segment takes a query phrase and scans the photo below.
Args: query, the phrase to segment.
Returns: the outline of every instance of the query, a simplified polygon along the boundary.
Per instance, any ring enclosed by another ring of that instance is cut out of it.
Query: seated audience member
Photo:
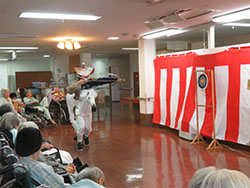
[[[15,93],[10,93],[10,97],[12,101],[15,111],[21,114],[22,113],[22,109],[26,106],[25,105],[22,101],[22,100],[17,98],[17,94]]]
[[[5,113],[10,112],[14,112],[14,109],[12,108],[10,104],[6,103],[7,104],[2,104],[0,107],[0,117],[4,115]]]
[[[50,154],[50,152],[49,150],[53,149],[54,146],[47,140],[43,140],[42,143],[40,151],[44,151],[46,152],[41,152],[43,153],[39,155],[38,156],[38,161],[45,162],[46,162],[46,159],[44,158],[42,154],[46,154]],[[63,164],[68,164],[73,163],[73,159],[71,155],[67,151],[61,150],[59,150],[59,151]],[[32,127],[33,128],[39,129],[39,127],[35,123],[31,121],[26,121],[28,122],[23,122],[20,126],[18,130],[20,131],[21,129],[26,128]],[[70,173],[72,173],[72,171],[67,171]],[[53,152],[52,150],[51,152]],[[71,168],[70,166],[69,168]]]
[[[189,185],[189,188],[250,188],[250,179],[243,173],[239,171],[234,170],[222,169],[217,169],[212,167],[208,167],[203,170],[201,169],[197,171],[191,181]],[[196,179],[197,184],[196,185],[193,179]],[[208,172],[207,174],[206,176],[206,172]]]
[[[100,168],[96,167],[87,167],[80,171],[76,178],[77,183],[78,182],[83,179],[89,179],[103,186],[105,186],[105,177],[103,172]]]
[[[56,123],[51,117],[49,110],[47,109],[48,105],[47,101],[46,103],[46,98],[44,98],[39,104],[39,101],[33,97],[32,98],[32,94],[30,90],[27,90],[26,93],[26,97],[24,97],[24,103],[28,106],[34,106],[32,107],[36,108],[40,111],[44,112],[44,117],[48,120],[53,124],[57,124]]]
[[[17,130],[20,122],[18,117],[16,113],[14,112],[7,112],[1,117],[0,122],[0,131],[6,134],[6,135],[9,139],[9,143],[12,148],[14,147],[14,145],[17,133]]]
[[[10,93],[8,89],[2,89],[1,92],[2,97],[0,99],[0,106],[4,104],[9,104],[14,110],[14,107],[11,100],[10,95]]]
[[[66,115],[67,121],[69,118],[69,114],[66,101],[65,93],[60,90],[59,87],[55,86],[57,87],[54,87],[52,92],[51,95],[51,99],[52,97],[50,105],[59,105],[57,104],[58,102],[61,106],[61,107],[64,111]]]
[[[43,139],[39,130],[34,128],[24,128],[19,131],[17,135],[15,148],[16,152],[20,157],[20,162],[28,168],[30,172],[31,177],[37,181],[42,184],[45,184],[51,187],[56,188],[66,187],[65,186],[63,177],[55,173],[54,172],[52,167],[47,165],[47,164],[37,161],[37,156],[39,155],[42,142]]]

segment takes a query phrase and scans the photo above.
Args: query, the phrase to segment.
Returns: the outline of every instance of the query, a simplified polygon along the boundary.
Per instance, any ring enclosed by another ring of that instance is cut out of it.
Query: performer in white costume
[[[67,87],[68,93],[66,96],[66,100],[68,108],[70,121],[75,130],[77,143],[77,150],[82,151],[84,146],[82,142],[84,138],[85,145],[89,145],[89,135],[92,130],[92,111],[96,110],[95,98],[97,97],[97,94],[93,88],[94,87],[110,83],[119,82],[123,80],[119,78],[115,78],[107,77],[108,78],[88,79],[89,80],[81,79],[73,83]],[[76,71],[77,74],[82,78],[86,78],[94,72],[94,68],[89,67],[84,69],[79,67],[79,69],[83,75]]]

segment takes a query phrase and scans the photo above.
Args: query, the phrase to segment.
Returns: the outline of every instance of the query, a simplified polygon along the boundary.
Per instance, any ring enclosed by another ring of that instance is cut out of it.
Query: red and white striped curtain
[[[196,120],[195,97],[195,70],[214,70],[215,118],[215,129],[217,139],[235,142],[243,144],[250,144],[250,92],[247,88],[250,77],[250,47],[242,48],[231,48],[222,52],[208,55],[198,55],[192,52],[187,54],[168,56],[159,56],[154,59],[155,73],[155,101],[153,122],[157,124],[168,126],[172,128],[192,133],[196,133]],[[213,137],[212,113],[212,108],[199,108],[199,130],[201,135],[209,137]],[[198,90],[199,104],[212,105],[211,75],[208,73],[209,82],[206,90]]]

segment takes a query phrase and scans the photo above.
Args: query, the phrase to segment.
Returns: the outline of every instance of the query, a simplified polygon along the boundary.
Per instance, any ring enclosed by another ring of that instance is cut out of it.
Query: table
[[[123,113],[123,106],[125,102],[128,102],[129,104],[130,117],[130,121],[134,121],[134,118],[133,105],[135,103],[139,104],[139,99],[137,98],[122,98],[121,100],[120,98],[120,103],[121,107],[120,105],[121,109],[120,107],[121,111],[120,110],[121,114],[122,117]]]

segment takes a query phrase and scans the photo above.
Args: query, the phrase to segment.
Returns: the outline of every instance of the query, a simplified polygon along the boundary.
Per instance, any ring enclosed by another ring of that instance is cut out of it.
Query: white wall
[[[121,97],[126,96],[130,96],[130,92],[126,90],[125,89],[130,87],[130,69],[129,56],[127,55],[121,55],[123,56],[107,57],[100,57],[102,58],[94,57],[92,59],[92,65],[95,69],[94,73],[90,76],[95,78],[99,77],[103,77],[108,75],[107,74],[109,71],[109,67],[112,66],[119,67],[120,73],[119,77],[120,76],[126,80],[125,82],[121,83],[121,86],[119,87],[124,88],[121,90],[120,91]],[[106,88],[105,91],[107,96],[109,96],[109,90],[108,86],[110,85],[103,85],[107,87]]]
[[[63,85],[67,84],[68,75],[69,69],[69,56],[60,56],[58,55],[51,58],[51,63],[50,68],[53,73],[53,80],[57,83],[55,84]],[[64,82],[66,83],[63,83]]]
[[[9,88],[11,92],[16,90],[15,74],[16,72],[31,71],[50,71],[50,62],[49,58],[42,58],[38,57],[40,58],[30,58],[11,61],[1,62],[0,65],[0,71],[1,69],[0,77],[1,75],[0,84],[1,84],[0,88]]]
[[[8,79],[7,64],[9,62],[4,61],[0,61],[0,92],[2,88],[3,89],[9,88],[8,87]]]

